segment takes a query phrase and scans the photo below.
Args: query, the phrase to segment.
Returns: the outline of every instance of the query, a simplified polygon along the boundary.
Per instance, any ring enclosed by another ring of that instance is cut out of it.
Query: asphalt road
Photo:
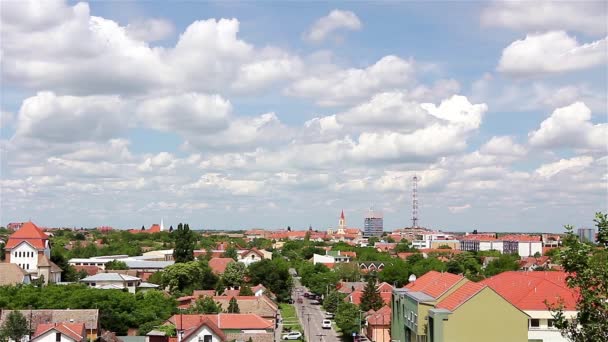
[[[297,282],[294,288],[293,296],[297,312],[298,317],[303,328],[306,339],[307,342],[340,342],[341,340],[334,329],[322,329],[322,322],[325,318],[322,307],[319,305],[315,305],[311,304],[312,301],[303,297],[303,293],[308,290]],[[297,298],[302,295],[303,303],[301,304],[297,303]]]

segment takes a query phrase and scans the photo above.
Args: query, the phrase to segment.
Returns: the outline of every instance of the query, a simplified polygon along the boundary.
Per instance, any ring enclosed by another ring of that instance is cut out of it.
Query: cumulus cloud
[[[148,18],[150,19],[137,20],[130,23],[125,27],[127,35],[133,38],[133,39],[148,42],[159,41],[167,38],[173,34],[175,29],[172,23],[168,20],[157,18]]]
[[[532,146],[542,148],[564,148],[585,149],[599,151],[604,151],[608,150],[608,124],[604,123],[600,124],[593,124],[591,121],[591,111],[583,102],[577,102],[567,106],[556,109],[550,116],[541,123],[539,129],[529,133],[529,142]]]
[[[455,206],[449,206],[448,209],[451,213],[460,213],[467,210],[471,208],[471,205],[469,204],[463,204],[465,205]]]
[[[317,20],[312,26],[305,36],[307,40],[315,42],[323,41],[332,33],[337,30],[349,30],[353,31],[360,30],[362,25],[356,14],[350,11],[345,11],[334,9],[327,15]]]
[[[374,64],[362,69],[356,68],[344,69],[309,77],[305,77],[294,82],[286,91],[287,95],[314,99],[319,105],[330,106],[355,102],[365,98],[374,93],[405,85],[413,81],[414,67],[414,60],[404,60],[396,56],[389,55],[382,58]]]
[[[578,172],[582,170],[591,165],[594,160],[592,156],[580,156],[578,157],[574,157],[570,159],[560,159],[559,161],[547,164],[544,164],[537,168],[535,172],[539,175],[544,178],[550,178],[565,170],[568,170]]]
[[[239,23],[237,19],[212,19],[195,21],[186,28],[173,47],[152,47],[147,42],[153,39],[159,39],[169,31],[166,23],[153,19],[124,27],[111,20],[91,15],[89,7],[85,2],[70,6],[62,2],[47,2],[43,5],[25,1],[4,3],[2,14],[3,25],[0,29],[3,39],[2,73],[6,83],[19,85],[34,89],[52,89],[73,94],[112,93],[144,93],[166,89],[188,91],[214,92],[226,89],[256,91],[281,79],[288,79],[298,72],[299,65],[298,59],[277,48],[271,47],[260,49],[238,38]],[[45,13],[51,6],[54,14]]]
[[[494,1],[481,12],[481,23],[485,26],[495,26],[528,31],[551,30],[562,29],[600,35],[605,35],[607,30],[605,13],[608,9],[605,2],[581,1],[577,2],[544,0],[531,1]]]
[[[486,154],[490,155],[503,156],[511,156],[518,157],[522,156],[526,154],[526,150],[523,146],[518,144],[513,141],[512,137],[506,136],[494,136],[480,148],[480,152]]]
[[[540,34],[528,34],[525,39],[515,41],[503,50],[497,70],[501,72],[517,76],[524,76],[565,72],[585,69],[604,64],[608,59],[608,37],[588,44],[579,44],[576,38],[569,36],[565,31],[551,31]]]

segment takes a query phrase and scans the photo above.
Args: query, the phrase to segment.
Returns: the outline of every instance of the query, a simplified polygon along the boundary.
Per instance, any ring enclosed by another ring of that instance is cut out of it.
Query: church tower
[[[343,210],[342,210],[339,221],[338,232],[338,234],[344,234],[345,232],[346,225],[345,216]]]

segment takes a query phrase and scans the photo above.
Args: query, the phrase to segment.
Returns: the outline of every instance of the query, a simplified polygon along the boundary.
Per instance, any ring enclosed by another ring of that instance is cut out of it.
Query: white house
[[[54,282],[60,282],[62,270],[56,265],[50,261],[51,248],[48,236],[39,228],[31,222],[25,222],[16,232],[10,235],[5,247],[5,260],[10,263],[15,264],[31,275],[32,279],[44,278],[45,283]]]
[[[331,264],[335,263],[335,259],[333,256],[329,255],[327,255],[313,254],[313,264],[315,265],[319,263],[324,264]]]
[[[238,257],[238,261],[243,263],[247,266],[248,266],[253,263],[256,262],[260,261],[264,259],[271,259],[272,257],[272,253],[254,248],[250,249],[252,250],[247,250],[240,253],[239,253]]]
[[[145,288],[149,288],[149,283],[142,283],[140,278],[118,273],[99,273],[92,276],[89,276],[80,280],[80,281],[86,284],[91,287],[102,289],[127,289],[131,293],[135,293],[137,288],[138,288],[143,284]]]
[[[220,328],[208,318],[202,318],[199,324],[195,325],[194,328],[189,329],[183,332],[183,336],[178,336],[178,342],[223,342],[227,340],[226,336]]]
[[[31,341],[34,342],[86,342],[87,339],[85,327],[85,323],[46,323],[44,324],[39,324],[36,329]]]

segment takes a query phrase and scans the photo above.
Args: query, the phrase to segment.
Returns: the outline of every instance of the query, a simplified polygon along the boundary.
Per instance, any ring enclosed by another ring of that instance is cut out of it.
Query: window
[[[61,333],[56,333],[55,336],[55,340],[56,342],[60,342],[61,340]]]
[[[128,282],[127,285],[128,287],[132,287],[133,286],[133,282]]]
[[[97,283],[94,282],[90,283],[90,287],[91,285],[93,287],[97,285],[95,284]]]
[[[554,326],[554,320],[552,319],[548,319],[547,321],[547,325],[549,328],[553,328]]]
[[[539,328],[540,326],[540,320],[538,319],[530,319],[530,328]]]
[[[212,342],[212,335],[204,335],[203,342]]]

